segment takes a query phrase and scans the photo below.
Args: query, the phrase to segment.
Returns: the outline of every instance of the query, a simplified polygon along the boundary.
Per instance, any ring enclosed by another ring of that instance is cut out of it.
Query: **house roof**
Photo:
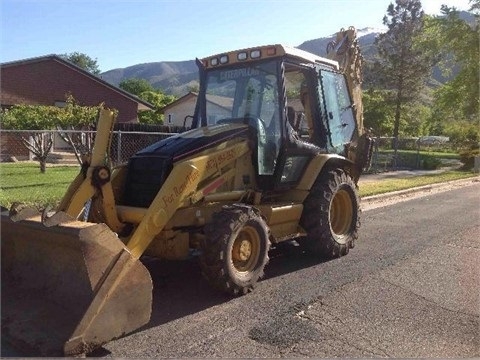
[[[174,101],[159,110],[162,112],[162,113],[167,110],[179,104],[180,103],[184,102],[189,99],[198,97],[198,93],[194,92],[188,92],[188,93]]]
[[[46,61],[55,61],[77,72],[78,72],[94,81],[127,98],[134,102],[138,103],[139,107],[137,108],[140,110],[153,110],[154,106],[151,104],[124,90],[107,82],[99,77],[91,73],[69,61],[60,57],[60,56],[53,54],[49,55],[37,57],[2,63],[0,65],[1,68],[13,67],[15,66],[24,65]]]
[[[233,105],[233,99],[228,97],[220,96],[216,95],[212,95],[208,94],[207,97],[207,102],[209,102],[227,110],[231,109]],[[185,95],[181,97],[173,102],[167,105],[161,109],[161,112],[164,112],[169,109],[187,100],[198,97],[198,93],[194,92],[190,92]]]

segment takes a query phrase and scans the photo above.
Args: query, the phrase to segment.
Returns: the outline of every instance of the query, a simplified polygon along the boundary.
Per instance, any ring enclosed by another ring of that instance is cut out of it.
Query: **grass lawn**
[[[77,166],[49,166],[44,174],[40,173],[38,163],[0,163],[0,205],[9,208],[13,202],[19,202],[42,208],[46,206],[50,206],[55,207],[63,196],[68,186],[81,169]],[[408,178],[396,179],[385,179],[379,181],[360,183],[360,196],[367,196],[415,187],[429,184],[449,181],[471,177],[477,175],[468,171],[449,171],[440,174],[417,176]]]
[[[44,207],[47,205],[54,206],[58,203],[69,185],[81,169],[79,166],[47,166],[46,172],[42,174],[40,172],[38,163],[31,163],[0,163],[0,205],[9,208],[13,202],[20,202],[35,206]]]
[[[359,184],[359,188],[360,196],[369,196],[417,187],[432,184],[445,182],[473,177],[479,175],[469,171],[464,171],[455,170],[443,172],[445,173],[409,177],[396,179],[385,179],[377,181],[371,181]]]
[[[460,160],[460,155],[457,153],[448,152],[430,151],[422,150],[418,152],[415,150],[398,150],[397,157],[397,165],[401,167],[431,170],[441,167],[443,163],[450,163],[455,160]],[[380,149],[375,153],[373,155],[372,169],[390,168],[393,163],[394,150],[388,149]]]
[[[417,152],[417,150],[398,150],[398,154],[408,154],[412,155],[412,154],[416,155],[417,153],[421,156],[427,156],[436,158],[441,159],[460,159],[460,155],[458,153],[454,152],[446,152],[430,150],[421,150]],[[394,149],[379,149],[379,153],[392,154],[394,153]]]

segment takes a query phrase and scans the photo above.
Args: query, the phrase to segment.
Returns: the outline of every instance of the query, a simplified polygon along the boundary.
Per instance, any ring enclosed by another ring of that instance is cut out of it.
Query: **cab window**
[[[345,79],[342,74],[321,70],[319,80],[319,88],[322,93],[319,97],[321,101],[321,106],[324,107],[330,138],[330,151],[341,154],[344,150],[344,145],[350,142],[355,129],[355,121],[352,106]]]

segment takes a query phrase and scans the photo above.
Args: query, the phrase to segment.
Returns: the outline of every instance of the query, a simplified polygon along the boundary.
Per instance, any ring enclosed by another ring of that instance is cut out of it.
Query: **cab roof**
[[[267,45],[231,51],[203,58],[202,61],[205,67],[210,68],[221,67],[238,63],[247,63],[260,60],[285,56],[301,62],[322,64],[338,70],[339,67],[337,62],[308,52],[294,47],[291,47],[280,44],[276,44],[274,45]]]

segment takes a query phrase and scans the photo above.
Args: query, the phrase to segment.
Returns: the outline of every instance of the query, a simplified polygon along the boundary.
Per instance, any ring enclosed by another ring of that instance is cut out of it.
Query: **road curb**
[[[379,200],[382,200],[395,197],[421,192],[428,191],[438,188],[452,186],[450,185],[462,186],[477,182],[480,182],[480,176],[475,176],[469,178],[437,183],[407,189],[396,191],[375,195],[363,197],[361,198],[363,202],[367,203]]]

